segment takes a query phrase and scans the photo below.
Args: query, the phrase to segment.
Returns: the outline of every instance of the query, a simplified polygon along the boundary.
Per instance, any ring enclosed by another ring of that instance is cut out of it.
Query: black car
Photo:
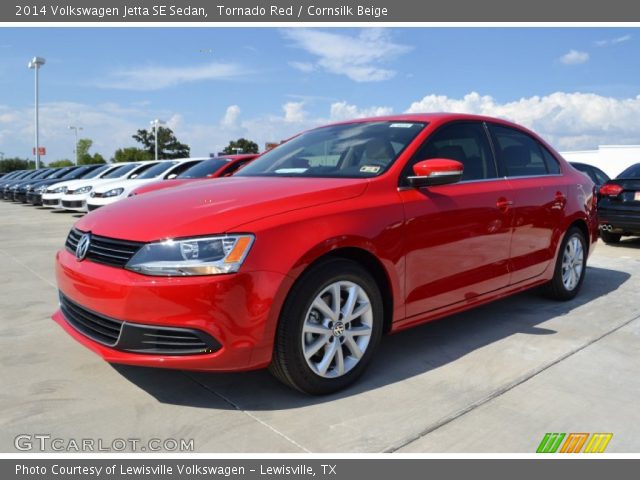
[[[42,195],[50,185],[69,180],[73,180],[81,178],[102,166],[101,164],[93,164],[89,165],[74,167],[65,174],[66,175],[55,177],[52,176],[46,179],[31,183],[26,189],[26,197],[25,201],[33,205],[42,205]]]
[[[9,187],[17,182],[37,174],[39,170],[21,170],[14,176],[10,179],[4,179],[0,180],[0,197],[8,200],[9,196],[5,196],[5,192],[8,192]]]
[[[23,185],[27,184],[31,181],[42,179],[54,173],[55,169],[47,168],[44,168],[33,171],[35,172],[21,178],[21,179],[11,183],[9,186],[4,188],[3,195],[4,199],[12,201],[16,201],[16,193],[19,188]]]
[[[640,236],[640,162],[626,169],[615,178],[605,183],[600,189],[600,197],[598,203],[598,211],[601,237],[605,243],[618,243],[622,236]]]
[[[604,184],[610,180],[610,177],[600,169],[591,165],[586,164],[577,162],[570,162],[571,166],[584,173],[593,181],[598,189]]]

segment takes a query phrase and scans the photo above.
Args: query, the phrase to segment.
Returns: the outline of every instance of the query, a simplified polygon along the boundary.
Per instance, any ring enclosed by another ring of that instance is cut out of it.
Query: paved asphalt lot
[[[323,398],[305,397],[282,386],[263,371],[238,374],[208,374],[157,370],[109,365],[70,338],[50,317],[57,305],[53,263],[55,251],[61,247],[76,215],[0,201],[0,257],[3,266],[0,281],[0,367],[3,373],[0,391],[0,452],[14,452],[14,436],[21,434],[47,434],[64,439],[101,438],[106,445],[114,439],[193,438],[196,452],[534,452],[545,432],[614,432],[607,452],[640,452],[640,239],[628,240],[613,248],[600,243],[591,258],[584,288],[576,300],[560,304],[545,299],[535,292],[526,293],[384,339],[380,351],[363,379],[345,393]]]

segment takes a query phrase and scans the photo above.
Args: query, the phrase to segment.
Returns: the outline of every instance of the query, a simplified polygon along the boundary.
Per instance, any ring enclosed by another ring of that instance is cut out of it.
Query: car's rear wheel
[[[553,279],[547,284],[547,294],[552,298],[559,300],[569,300],[575,297],[579,291],[584,279],[586,271],[587,249],[587,245],[585,237],[582,231],[576,227],[572,227],[567,232],[562,242],[556,262]]]
[[[355,381],[363,372],[372,357],[381,337],[383,321],[383,304],[379,288],[370,273],[358,264],[347,260],[337,259],[321,263],[305,273],[292,289],[284,305],[277,331],[273,359],[269,370],[282,382],[305,393],[318,395],[331,393],[341,389]]]
[[[600,236],[605,243],[610,244],[615,244],[620,242],[622,234],[617,234],[602,230],[600,232]]]

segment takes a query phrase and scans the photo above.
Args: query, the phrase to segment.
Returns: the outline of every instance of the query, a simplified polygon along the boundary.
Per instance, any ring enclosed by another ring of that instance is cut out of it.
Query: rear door
[[[485,126],[480,122],[457,122],[445,125],[432,134],[419,149],[404,169],[399,192],[404,205],[406,221],[404,229],[406,268],[406,315],[410,317],[473,298],[477,296],[507,286],[509,278],[508,266],[512,216],[507,204],[511,196],[509,181],[499,177]],[[459,161],[464,164],[464,174],[460,183],[420,188],[408,188],[402,180],[410,175],[414,163],[431,158],[447,158]]]
[[[534,138],[526,133],[517,129],[495,124],[489,124],[501,173],[507,177],[513,192],[513,233],[510,250],[511,266],[512,273],[510,283],[515,284],[542,274],[551,262],[555,260],[554,235],[557,236],[564,219],[568,188],[561,173],[559,164],[550,152]]]

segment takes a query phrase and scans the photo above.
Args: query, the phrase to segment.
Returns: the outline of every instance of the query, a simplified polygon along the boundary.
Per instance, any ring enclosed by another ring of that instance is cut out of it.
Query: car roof
[[[434,122],[464,120],[483,121],[503,124],[517,128],[523,129],[522,126],[504,119],[488,116],[462,113],[442,112],[434,112],[432,113],[420,113],[402,114],[373,117],[368,117],[342,121],[333,123],[330,125],[337,125],[344,124],[383,121],[387,122],[391,121],[404,122],[425,122],[429,123]]]

